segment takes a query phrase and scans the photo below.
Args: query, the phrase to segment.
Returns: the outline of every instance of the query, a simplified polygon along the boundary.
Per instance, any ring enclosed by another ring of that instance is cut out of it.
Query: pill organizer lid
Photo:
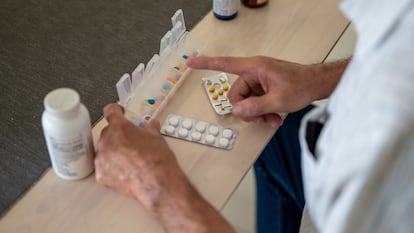
[[[170,30],[162,37],[162,39],[160,41],[160,49],[159,54],[162,55],[162,53],[170,48],[171,38],[172,34]]]
[[[122,105],[126,105],[128,103],[128,99],[130,95],[131,91],[131,82],[130,75],[126,73],[126,74],[123,75],[117,83],[116,86],[117,91],[120,102]]]
[[[156,68],[159,59],[159,55],[158,54],[154,54],[153,56],[148,62],[145,69],[144,74],[144,79],[146,79],[151,75],[149,75],[154,68],[155,66]]]
[[[144,76],[144,72],[145,66],[143,63],[140,63],[132,73],[131,79],[132,87],[132,91],[133,93],[142,81]]]
[[[179,25],[179,29],[180,28],[177,35],[177,38],[179,38],[185,33],[186,29],[184,17],[182,9],[178,9],[172,17],[171,19],[173,27],[174,29],[174,26]]]

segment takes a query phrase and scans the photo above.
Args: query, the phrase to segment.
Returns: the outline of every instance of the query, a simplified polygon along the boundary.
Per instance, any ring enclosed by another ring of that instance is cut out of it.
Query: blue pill
[[[149,99],[148,98],[147,103],[152,105],[155,104],[155,100],[153,99]]]
[[[167,83],[165,83],[162,85],[162,89],[165,90],[170,90],[171,88],[171,84]]]

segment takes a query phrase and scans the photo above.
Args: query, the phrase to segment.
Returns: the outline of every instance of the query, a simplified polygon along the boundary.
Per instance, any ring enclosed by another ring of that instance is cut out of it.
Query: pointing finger
[[[247,58],[225,57],[208,57],[203,56],[199,57],[192,58],[187,60],[186,64],[190,67],[196,69],[201,69],[216,70],[236,74],[241,74],[248,71],[252,70],[254,68],[252,62]]]

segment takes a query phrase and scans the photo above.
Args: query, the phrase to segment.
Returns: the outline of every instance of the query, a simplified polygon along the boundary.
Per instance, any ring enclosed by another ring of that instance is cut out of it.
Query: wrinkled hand
[[[262,56],[257,57],[245,58],[217,57],[217,58],[202,57],[192,58],[187,61],[187,65],[192,68],[218,70],[239,75],[239,77],[233,84],[228,94],[229,99],[233,105],[233,115],[240,117],[246,121],[263,122],[267,123],[276,128],[282,124],[282,117],[277,113],[286,113],[296,111],[306,106],[312,102],[314,98],[309,90],[316,84],[311,79],[310,70],[307,66]]]
[[[152,120],[146,128],[138,128],[125,118],[122,107],[116,104],[109,104],[104,109],[104,116],[108,122],[108,126],[103,129],[98,145],[98,150],[95,160],[96,179],[98,183],[137,199],[156,217],[167,231],[172,233],[187,232],[234,232],[230,224],[206,201],[200,195],[192,185],[179,166],[173,153],[169,148],[166,142],[159,132],[159,123]]]
[[[154,201],[158,198],[168,177],[177,172],[181,172],[173,153],[169,148],[166,142],[159,132],[159,123],[152,120],[146,128],[138,128],[126,119],[124,116],[122,107],[116,104],[110,104],[104,108],[104,116],[108,122],[108,126],[103,129],[98,145],[98,150],[95,161],[96,177],[97,182],[141,201],[147,208],[151,209]]]

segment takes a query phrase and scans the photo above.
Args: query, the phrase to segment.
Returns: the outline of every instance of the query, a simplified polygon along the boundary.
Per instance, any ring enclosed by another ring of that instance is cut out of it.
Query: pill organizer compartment
[[[182,10],[181,9],[176,12],[172,18],[172,29],[166,33],[160,42],[160,52],[152,57],[146,66],[141,62],[131,74],[124,74],[116,85],[120,104],[124,106],[126,110],[126,117],[137,125],[144,125],[151,119],[156,117],[183,82],[188,75],[191,69],[186,66],[185,61],[191,57],[199,56],[201,52],[201,43],[195,39],[191,37],[190,33],[186,31],[184,19]]]

